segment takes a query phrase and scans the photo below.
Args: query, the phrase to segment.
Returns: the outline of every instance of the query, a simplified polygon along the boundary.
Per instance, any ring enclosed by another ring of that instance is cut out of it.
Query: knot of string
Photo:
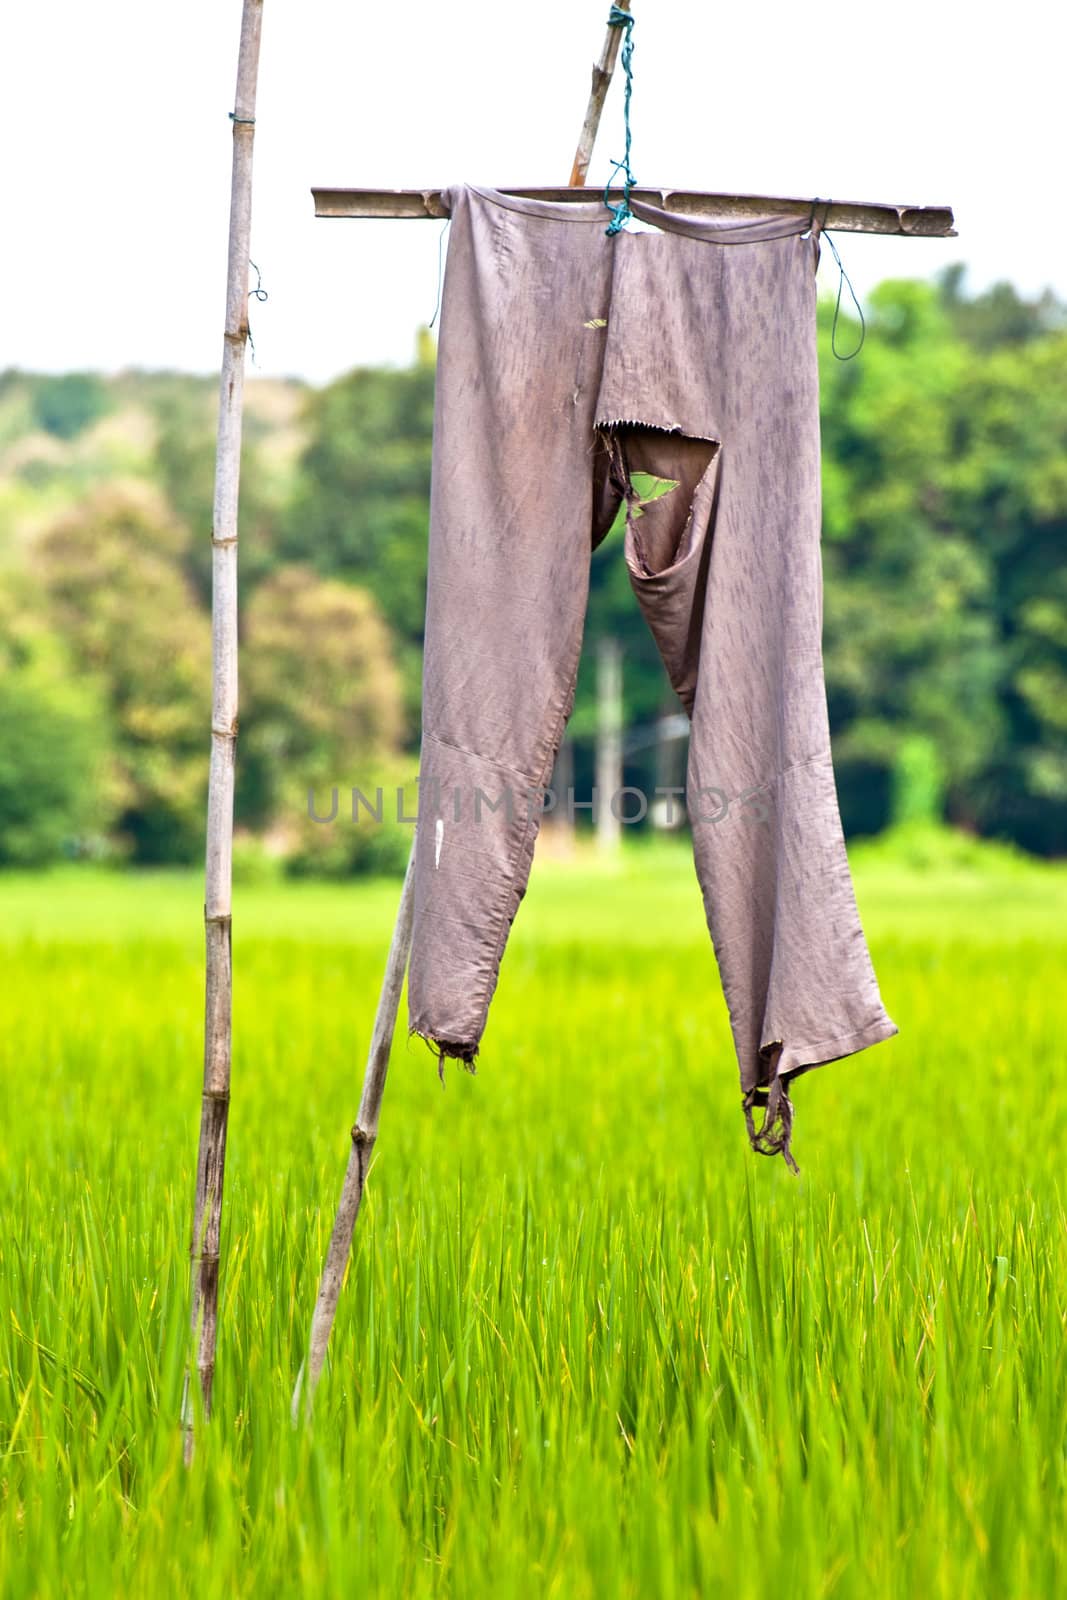
[[[629,200],[635,181],[630,164],[631,140],[630,110],[633,78],[632,69],[633,42],[632,33],[634,17],[613,3],[607,21],[608,27],[626,30],[620,55],[625,76],[624,111],[624,130],[625,146],[622,160],[613,162],[612,170],[604,189],[604,203],[613,218],[605,232],[610,236],[617,234],[632,216]],[[620,172],[623,176],[623,199],[614,205],[610,199],[610,190],[615,179]]]
[[[825,231],[825,225],[832,204],[830,200],[822,201],[817,198],[812,202],[810,233],[817,243],[824,236],[839,270],[839,277],[831,335],[831,347],[833,355],[840,361],[849,361],[859,354],[865,341],[866,325],[863,311],[851,281],[845,271],[837,248],[829,233]],[[860,323],[859,341],[851,352],[843,355],[837,348],[837,335],[843,291],[846,283]],[[824,207],[821,222],[816,218],[816,210],[820,205]]]

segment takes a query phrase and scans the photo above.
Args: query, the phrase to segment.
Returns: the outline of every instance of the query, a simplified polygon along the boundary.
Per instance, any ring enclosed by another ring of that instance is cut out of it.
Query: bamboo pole
[[[251,218],[251,194],[256,94],[263,0],[244,0],[235,98],[225,324],[221,366],[212,534],[212,652],[213,674],[204,903],[206,971],[203,1091],[191,1255],[191,1320],[204,1417],[210,1416],[216,1349],[221,1217],[232,1058],[232,973],[231,914],[233,804],[238,711],[237,562],[239,484]],[[185,1464],[192,1461],[195,1438],[190,1372],[187,1367],[182,1406]]]
[[[307,1357],[300,1370],[293,1392],[291,1413],[294,1426],[300,1421],[302,1398],[306,1417],[311,1417],[315,1391],[320,1378],[351,1247],[373,1149],[376,1142],[391,1047],[410,950],[413,918],[413,887],[417,829],[412,844],[374,1025],[358,1115],[351,1132],[351,1149],[312,1320]],[[604,101],[601,96],[591,123],[592,101],[583,130],[591,154]]]
[[[636,212],[642,204],[686,216],[707,217],[738,224],[759,217],[814,213],[824,231],[924,238],[956,237],[952,207],[832,199],[735,194],[638,186],[629,191]],[[441,188],[389,190],[315,187],[311,190],[317,218],[446,219],[450,214]],[[558,204],[603,203],[604,192],[602,188],[501,187],[497,193]],[[608,191],[612,201],[624,198],[621,185]]]
[[[377,1134],[390,1054],[411,943],[415,846],[413,839],[373,1029],[357,1120],[351,1131],[351,1149],[337,1212],[327,1251],[313,1316],[307,1357],[299,1372],[292,1399],[292,1418],[294,1425],[299,1421],[302,1392],[306,1394],[305,1405],[309,1417],[324,1362]]]
[[[608,90],[613,74],[624,28],[608,25],[600,59],[593,65],[590,97],[572,167],[569,187],[584,186]],[[618,0],[618,9],[629,12],[630,0]]]

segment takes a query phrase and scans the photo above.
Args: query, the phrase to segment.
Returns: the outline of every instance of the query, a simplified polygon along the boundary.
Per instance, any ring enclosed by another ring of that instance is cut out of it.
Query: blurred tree
[[[410,725],[417,727],[421,686],[421,648],[424,624],[429,493],[434,389],[432,347],[422,340],[420,363],[404,371],[356,370],[308,397],[305,422],[309,441],[302,457],[296,491],[279,539],[280,554],[313,565],[321,574],[356,581],[373,595],[393,635],[402,672]]]
[[[36,375],[31,382],[32,410],[37,424],[48,433],[65,440],[75,438],[109,409],[109,396],[105,382],[98,375],[89,373],[68,373],[53,377]]]
[[[1067,513],[1067,333],[1062,332],[999,349],[971,365],[957,395],[953,419],[955,456],[948,482],[958,526],[971,543],[985,552],[991,568],[1002,665],[999,690],[1007,727],[995,757],[969,797],[975,819],[983,831],[1003,834],[1031,849],[1053,854],[1067,851]]]
[[[211,554],[210,537],[215,467],[216,385],[195,381],[169,385],[154,398],[153,409],[157,426],[155,457],[161,489],[176,518],[189,531],[188,546],[182,558],[202,598],[209,603],[211,588]]]
[[[286,874],[298,877],[402,876],[410,854],[418,793],[414,768],[393,763],[373,766],[375,782],[366,788],[355,784],[364,797],[353,802],[352,785],[323,785],[315,790],[311,805],[305,792],[299,824],[289,832],[285,864]]]
[[[1067,306],[1048,289],[1034,299],[1024,299],[1010,282],[998,282],[976,296],[967,296],[964,291],[966,267],[958,262],[945,268],[937,280],[941,303],[959,337],[981,350],[989,350],[1005,344],[1018,344],[1067,328]]]
[[[943,818],[944,783],[941,759],[933,740],[923,734],[910,734],[898,742],[893,769],[892,804],[891,822],[895,825],[939,823]]]
[[[829,355],[830,304],[819,309],[824,453],[824,661],[845,829],[874,832],[888,822],[908,759],[903,741],[917,737],[935,756],[949,816],[1051,851],[1067,848],[1063,801],[1067,770],[1059,721],[1065,663],[1059,562],[1067,487],[1063,308],[1050,294],[1026,301],[1004,284],[969,298],[957,269],[934,285],[901,280],[883,284],[870,298],[868,339],[859,360],[842,364]],[[357,578],[375,594],[400,643],[411,726],[417,725],[432,417],[432,371],[425,343],[420,364],[408,372],[356,372],[309,399],[309,444],[281,544],[329,574]],[[591,785],[594,643],[609,633],[623,644],[626,721],[645,724],[677,706],[633,598],[615,532],[593,556],[587,634],[572,723],[577,788]],[[627,759],[627,782],[655,783],[652,747]]]
[[[830,306],[819,307],[823,441],[824,652],[839,792],[847,832],[878,830],[907,799],[913,752],[932,755],[925,803],[932,807],[940,784],[949,818],[1054,855],[1067,848],[1067,311],[1051,294],[1025,298],[1006,284],[969,296],[959,267],[932,284],[890,281],[869,297],[869,336],[859,359],[841,364],[829,355]],[[62,631],[82,689],[98,698],[100,736],[113,742],[103,800],[140,860],[197,854],[207,757],[209,544],[214,451],[215,382],[167,374],[57,378],[0,373],[0,546],[15,571],[33,548],[48,598],[45,634]],[[338,683],[348,683],[392,752],[386,692],[369,657],[345,655],[340,636],[366,630],[375,660],[399,665],[402,703],[395,708],[412,741],[418,732],[433,404],[433,342],[423,333],[416,365],[407,371],[358,371],[303,399],[298,386],[252,381],[242,484],[242,742],[238,760],[240,810],[260,828],[277,820],[279,759],[346,781],[340,767],[365,749],[361,713],[335,700]],[[621,641],[627,723],[648,724],[677,705],[630,590],[617,531],[593,555],[587,636],[573,719],[575,784],[591,786],[595,642],[605,634]],[[341,625],[323,599],[274,581],[292,564],[358,600]],[[108,408],[111,442],[94,452],[66,442]],[[655,785],[653,741],[626,758],[626,782]],[[167,503],[115,476],[151,473]],[[266,641],[258,666],[251,663],[257,614]],[[293,684],[267,681],[274,654]],[[323,693],[339,731],[317,721]],[[310,657],[292,642],[305,627]],[[317,685],[300,663],[317,661]],[[99,479],[114,487],[88,499]]]
[[[107,750],[105,711],[91,684],[75,679],[64,644],[43,622],[43,598],[24,573],[6,573],[0,587],[0,865],[41,866],[63,855],[100,854],[109,817],[101,773]]]
[[[63,636],[82,681],[92,685],[106,706],[114,739],[104,793],[127,849],[137,861],[192,861],[202,852],[210,708],[210,624],[180,566],[186,535],[152,489],[137,484],[108,487],[53,524],[36,544],[34,561],[46,590],[48,621]]]
[[[174,376],[172,382],[156,384],[150,398],[156,425],[154,460],[162,491],[187,532],[180,563],[206,606],[210,607],[212,551],[210,540],[213,510],[217,413],[217,386],[216,381]],[[254,381],[247,383],[240,493],[240,548],[239,571],[242,597],[277,565],[276,527],[292,490],[289,463],[279,474],[273,463],[278,454],[278,428],[266,426],[259,414],[260,392],[265,386]]]
[[[244,615],[242,706],[238,772],[238,817],[246,826],[261,827],[274,822],[295,839],[306,834],[308,788],[374,788],[384,765],[392,771],[404,734],[403,696],[388,631],[371,596],[356,586],[320,577],[307,566],[291,565],[278,570],[254,591]]]
[[[875,832],[889,820],[893,777],[906,739],[920,738],[935,757],[950,803],[966,794],[1005,736],[1000,692],[1005,660],[998,628],[993,567],[981,540],[967,537],[949,483],[959,448],[954,426],[957,397],[974,357],[960,344],[933,288],[920,282],[882,283],[869,299],[869,333],[860,359],[840,364],[826,350],[833,307],[821,303],[823,470],[824,659],[839,789],[846,832]]]

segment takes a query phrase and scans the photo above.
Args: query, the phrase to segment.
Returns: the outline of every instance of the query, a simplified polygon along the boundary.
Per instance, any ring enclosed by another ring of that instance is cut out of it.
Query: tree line
[[[838,790],[847,834],[877,833],[891,820],[919,812],[1053,856],[1067,846],[1067,315],[1050,294],[1027,300],[1004,284],[974,296],[955,267],[933,284],[894,279],[872,293],[862,355],[840,363],[830,354],[831,305],[819,306],[823,460],[824,659]],[[214,442],[214,382],[170,374],[44,375],[0,374],[0,862],[31,864],[77,854],[143,862],[191,862],[202,853],[210,673],[210,515]],[[241,712],[236,819],[243,851],[279,853],[294,871],[388,870],[401,864],[410,838],[406,828],[321,827],[307,816],[307,790],[411,782],[417,759],[434,380],[432,340],[424,332],[410,368],[357,370],[323,388],[250,381],[241,503]],[[615,535],[594,555],[584,658],[570,731],[576,787],[591,786],[595,640],[608,635],[622,642],[626,721],[645,724],[678,709],[632,596]],[[652,746],[629,756],[625,780],[650,790],[658,780]]]

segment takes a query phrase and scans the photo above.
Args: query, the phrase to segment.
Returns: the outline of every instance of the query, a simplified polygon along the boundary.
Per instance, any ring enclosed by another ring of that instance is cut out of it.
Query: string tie
[[[269,299],[268,293],[262,286],[262,282],[260,270],[254,261],[249,258],[249,264],[256,274],[256,284],[248,290],[248,300],[254,299],[261,304]],[[252,335],[250,319],[246,315],[246,333],[253,365],[256,365],[256,356],[255,347]]]
[[[839,280],[836,298],[831,338],[832,353],[840,361],[849,361],[859,354],[865,341],[866,325],[863,311],[853,286],[843,266],[837,249],[830,235],[825,233],[826,239],[839,270]],[[860,323],[860,334],[858,343],[852,351],[844,355],[837,349],[836,339],[843,289],[846,283]]]
[[[635,179],[630,164],[631,142],[630,110],[633,78],[632,71],[633,42],[632,37],[634,18],[630,13],[613,4],[606,23],[609,27],[622,29],[626,32],[621,51],[621,59],[625,76],[624,117],[625,150],[622,160],[612,162],[612,170],[604,189],[604,204],[613,217],[606,231],[608,236],[613,236],[621,231],[625,223],[633,217],[629,202]],[[612,184],[619,173],[623,174],[623,199],[614,205],[609,198]]]
[[[839,277],[831,335],[831,347],[833,355],[840,361],[849,361],[859,354],[865,341],[866,325],[863,311],[853,286],[844,268],[836,246],[825,226],[833,202],[816,198],[812,201],[811,218],[809,230],[818,250],[820,238],[825,237],[839,271]],[[843,291],[846,283],[860,323],[860,337],[855,349],[844,355],[838,350],[836,342]],[[818,220],[816,213],[819,206],[823,207],[822,220]]]

